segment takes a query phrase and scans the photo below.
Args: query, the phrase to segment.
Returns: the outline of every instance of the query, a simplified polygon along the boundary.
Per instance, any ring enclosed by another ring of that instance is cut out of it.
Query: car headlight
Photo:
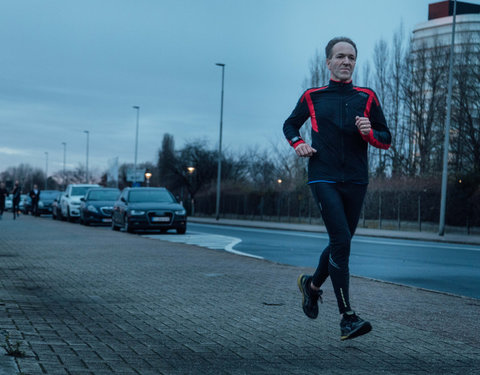
[[[89,212],[98,213],[98,211],[96,207],[92,205],[89,205],[87,208],[87,209]]]
[[[133,216],[137,216],[146,214],[145,213],[145,211],[137,210],[131,210],[130,213]]]
[[[39,201],[38,206],[38,207],[43,208],[44,207],[44,203],[41,201]]]
[[[177,215],[182,216],[186,214],[186,210],[184,209],[180,209],[182,210],[176,210],[175,213]]]

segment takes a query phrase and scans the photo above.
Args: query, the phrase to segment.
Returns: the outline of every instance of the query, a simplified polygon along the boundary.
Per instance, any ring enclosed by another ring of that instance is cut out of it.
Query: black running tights
[[[321,255],[318,266],[313,276],[313,285],[320,287],[330,275],[340,313],[351,310],[349,299],[349,260],[351,239],[357,226],[368,184],[336,183],[317,182],[310,185],[314,197],[320,209],[329,237],[329,243]]]

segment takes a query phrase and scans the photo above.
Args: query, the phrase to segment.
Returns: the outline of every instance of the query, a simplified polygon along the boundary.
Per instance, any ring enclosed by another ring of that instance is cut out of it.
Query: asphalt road
[[[480,298],[480,247],[465,245],[430,242],[355,236],[353,240],[350,267],[351,274],[361,276],[465,296]],[[180,242],[186,242],[208,247],[264,258],[279,263],[305,267],[316,267],[321,250],[329,243],[327,235],[308,232],[297,232],[189,223],[187,237],[168,234],[157,238]]]

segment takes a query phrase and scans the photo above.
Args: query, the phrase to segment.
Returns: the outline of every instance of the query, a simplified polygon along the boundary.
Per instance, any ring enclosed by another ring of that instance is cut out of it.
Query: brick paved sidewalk
[[[0,220],[0,333],[9,333],[12,342],[21,341],[27,357],[16,359],[15,365],[24,374],[343,374],[480,374],[479,312],[480,301],[353,277],[351,281],[352,303],[361,316],[371,321],[374,329],[370,334],[347,342],[339,341],[339,318],[331,285],[327,283],[319,318],[313,321],[303,315],[296,283],[297,274],[308,270],[191,246],[149,239],[134,235],[47,219],[21,216],[19,220]]]

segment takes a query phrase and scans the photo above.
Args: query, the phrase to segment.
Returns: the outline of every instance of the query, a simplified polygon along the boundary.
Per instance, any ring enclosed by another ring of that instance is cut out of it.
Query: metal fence
[[[428,191],[381,191],[369,190],[366,196],[359,223],[361,227],[389,229],[438,231],[440,193]],[[221,217],[239,219],[291,222],[298,222],[316,224],[323,224],[320,212],[308,188],[300,191],[278,191],[261,194],[257,193],[222,193],[220,207]],[[469,234],[474,233],[480,233],[480,215],[472,210],[470,204],[467,200],[463,200],[456,199],[451,201],[447,209],[447,222],[450,230]],[[215,216],[216,195],[212,193],[197,197],[194,201],[192,207],[192,201],[185,202],[189,213],[199,216]]]

